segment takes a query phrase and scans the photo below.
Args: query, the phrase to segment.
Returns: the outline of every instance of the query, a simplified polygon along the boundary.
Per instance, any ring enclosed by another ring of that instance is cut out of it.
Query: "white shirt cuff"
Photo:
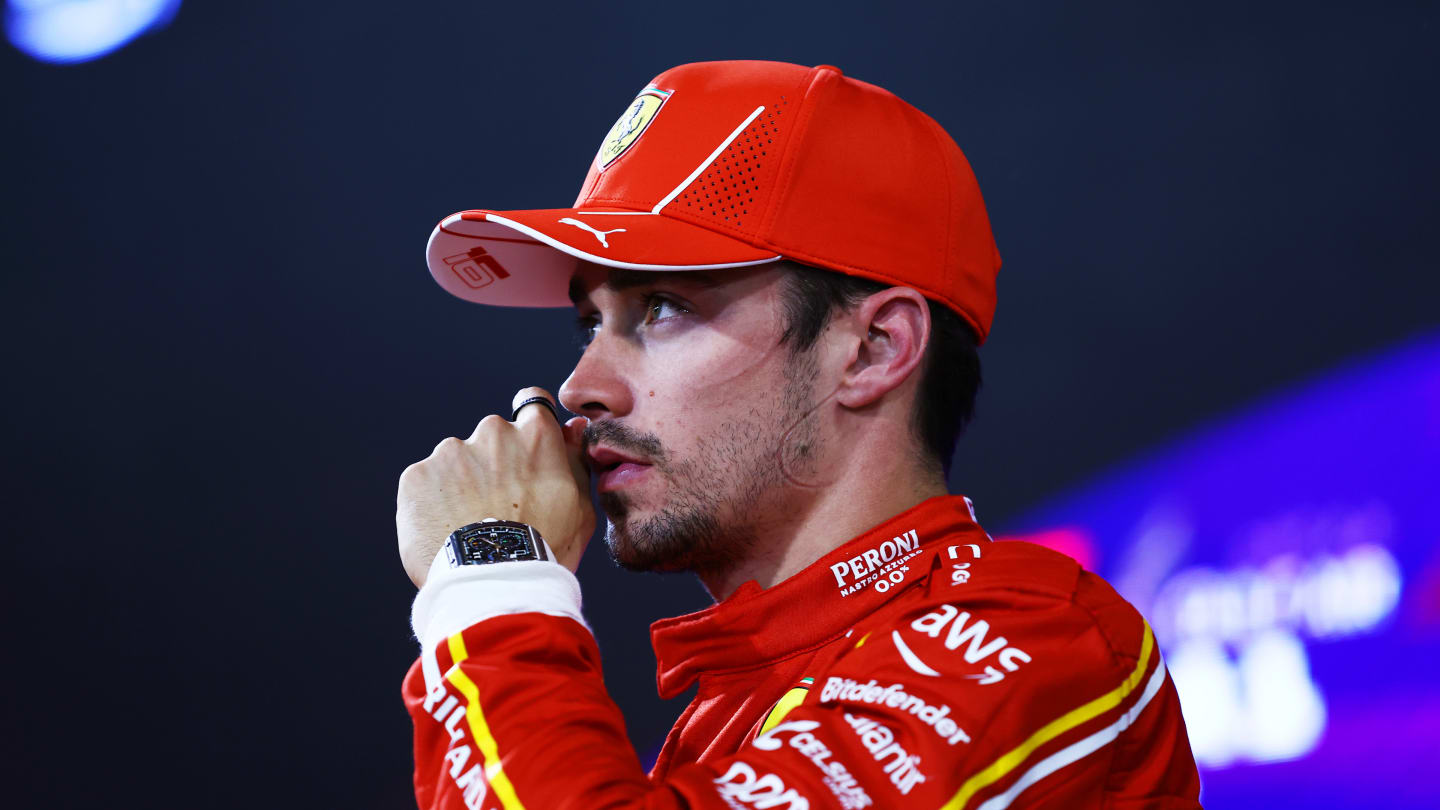
[[[486,619],[501,615],[528,613],[540,613],[571,618],[588,628],[581,613],[581,594],[578,581],[572,573],[557,562],[547,546],[549,560],[503,562],[485,565],[468,565],[451,568],[442,548],[430,567],[425,584],[417,594],[412,610],[412,628],[421,645],[421,663],[427,689],[434,690],[442,680],[435,654],[437,647],[452,635]]]

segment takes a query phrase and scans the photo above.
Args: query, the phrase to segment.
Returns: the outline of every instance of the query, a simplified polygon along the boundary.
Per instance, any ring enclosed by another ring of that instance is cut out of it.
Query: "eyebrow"
[[[622,291],[651,285],[665,281],[670,281],[695,285],[705,288],[713,288],[723,283],[720,274],[713,271],[696,270],[680,271],[642,271],[622,269],[612,269],[602,285],[616,291]],[[577,305],[587,297],[578,276],[571,279],[568,290],[570,300]]]

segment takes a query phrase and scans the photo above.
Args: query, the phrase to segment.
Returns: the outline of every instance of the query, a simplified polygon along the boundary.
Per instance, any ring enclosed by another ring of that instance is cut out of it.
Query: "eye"
[[[579,347],[583,352],[595,338],[600,328],[600,321],[597,315],[584,315],[576,319],[576,339]]]
[[[645,324],[653,323],[684,314],[688,314],[689,310],[670,298],[660,295],[652,294],[646,298]]]

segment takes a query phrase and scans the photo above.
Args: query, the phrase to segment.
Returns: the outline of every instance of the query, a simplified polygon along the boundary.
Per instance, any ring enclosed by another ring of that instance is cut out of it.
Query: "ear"
[[[873,404],[889,393],[904,385],[919,369],[930,334],[930,314],[926,299],[916,290],[906,287],[892,287],[870,296],[851,312],[852,334],[861,339],[851,364],[846,370],[837,394],[838,401],[848,408],[860,408]]]

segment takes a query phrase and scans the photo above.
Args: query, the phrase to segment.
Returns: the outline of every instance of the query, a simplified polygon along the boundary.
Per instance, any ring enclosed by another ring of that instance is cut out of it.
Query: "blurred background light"
[[[1426,766],[1440,760],[1440,697],[1435,688],[1440,659],[1440,623],[1432,607],[1440,597],[1440,374],[1440,332],[1275,398],[1056,500],[1020,522],[1018,537],[1067,553],[1107,578],[1151,620],[1180,694],[1194,753],[1203,773],[1206,806],[1257,809],[1285,799],[1316,808],[1376,806],[1390,789],[1398,795],[1440,797]],[[1392,773],[1387,787],[1376,786],[1375,766]]]
[[[22,51],[40,61],[59,63],[83,62],[105,56],[146,32],[163,26],[173,19],[181,0],[8,0],[5,17],[6,33],[11,42]]]
[[[414,808],[411,728],[397,689],[416,652],[407,621],[415,591],[394,555],[395,476],[447,435],[464,435],[525,385],[557,386],[574,368],[573,312],[473,307],[435,286],[417,252],[440,215],[481,204],[536,209],[572,199],[603,133],[645,80],[677,63],[725,56],[826,64],[899,93],[955,136],[979,177],[1004,260],[999,327],[983,349],[986,379],[979,420],[964,434],[949,481],[997,537],[1026,531],[1104,575],[1151,617],[1181,691],[1211,810],[1277,805],[1432,810],[1440,752],[1440,464],[1440,363],[1419,336],[1440,337],[1440,149],[1435,3],[940,3],[924,0],[728,4],[725,14],[694,4],[428,3],[203,2],[153,2],[0,0],[7,111],[0,287],[6,380],[6,638],[4,807],[85,808],[197,795],[213,810],[283,804]],[[579,572],[610,691],[635,746],[652,758],[688,699],[660,700],[647,623],[705,607],[709,596],[692,577],[630,574],[613,565],[597,537]],[[103,728],[122,730],[124,744],[76,759],[75,730],[95,727],[96,683],[103,683]],[[92,527],[102,527],[110,553],[85,553]]]

